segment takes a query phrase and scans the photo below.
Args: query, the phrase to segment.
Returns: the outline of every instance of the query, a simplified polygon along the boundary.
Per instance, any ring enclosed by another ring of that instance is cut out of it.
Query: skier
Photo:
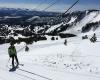
[[[29,48],[26,44],[25,50],[26,52],[29,51]]]
[[[81,37],[83,38],[81,39],[88,39],[88,36],[86,35]]]
[[[65,39],[64,44],[65,45],[67,45],[67,39]]]
[[[12,58],[12,68],[18,67],[19,63],[17,56],[16,48],[15,47],[13,41],[12,43],[11,41],[10,46],[8,49],[9,57]],[[14,63],[14,59],[16,59],[17,65],[15,67]]]
[[[94,43],[95,41],[96,43],[97,38],[95,33],[94,33],[92,38],[89,40]]]

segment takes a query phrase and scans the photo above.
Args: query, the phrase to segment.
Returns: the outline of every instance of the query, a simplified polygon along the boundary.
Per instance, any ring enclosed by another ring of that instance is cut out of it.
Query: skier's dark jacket
[[[10,57],[16,55],[17,52],[16,51],[15,46],[10,46],[8,49],[8,53]]]

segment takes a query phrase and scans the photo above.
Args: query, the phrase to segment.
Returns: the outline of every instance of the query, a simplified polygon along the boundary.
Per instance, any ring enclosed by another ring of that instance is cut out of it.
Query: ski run
[[[67,45],[64,45],[64,39],[59,38],[58,40],[52,41],[49,39],[52,37],[48,36],[48,40],[35,42],[33,44],[29,45],[28,44],[29,50],[28,52],[25,52],[25,47],[24,49],[25,43],[23,42],[19,44],[15,44],[15,46],[18,52],[19,63],[24,65],[19,65],[19,68],[15,70],[17,71],[11,72],[9,72],[9,68],[11,64],[11,58],[9,61],[8,50],[9,44],[4,44],[0,45],[0,80],[38,80],[100,80],[100,41],[100,32],[98,31],[96,31],[97,38],[97,42],[93,43],[91,43],[89,39],[82,40],[82,38],[81,37],[86,34],[87,34],[90,39],[91,37],[93,32],[90,32],[76,36],[77,37],[69,38],[67,40]]]

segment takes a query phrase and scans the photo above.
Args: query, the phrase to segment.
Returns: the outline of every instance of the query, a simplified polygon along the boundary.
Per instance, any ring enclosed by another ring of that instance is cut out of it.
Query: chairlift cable
[[[46,0],[44,0],[40,2],[33,10],[35,10],[39,8],[39,7],[43,5]]]
[[[41,11],[45,11],[54,5],[61,0],[56,0],[56,1],[52,3],[44,9]]]
[[[70,6],[64,13],[60,13],[62,14],[55,16],[58,17],[58,21],[60,17],[61,19],[63,15],[64,15],[71,9],[80,1],[78,0]]]
[[[73,4],[72,5],[72,6],[67,9],[62,15],[64,15],[72,8],[80,1],[78,0]]]

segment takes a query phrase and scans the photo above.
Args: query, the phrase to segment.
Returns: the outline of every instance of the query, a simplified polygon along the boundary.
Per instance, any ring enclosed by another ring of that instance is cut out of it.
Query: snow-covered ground
[[[100,11],[96,11],[92,12],[89,13],[87,11],[86,14],[84,18],[79,21],[75,24],[70,27],[72,28],[66,29],[67,30],[60,32],[62,33],[66,33],[77,34],[75,35],[81,34],[82,28],[88,24],[91,23],[99,22],[100,20]],[[49,31],[49,28],[47,32],[52,32],[52,31],[57,29],[57,28],[61,26],[62,25],[54,25],[56,26],[52,26]],[[75,20],[78,18],[76,17],[71,17],[71,20],[67,23],[66,24],[76,23],[75,22]],[[91,31],[93,31],[92,29]]]
[[[11,64],[11,60],[9,61],[8,51],[7,50],[9,46],[9,44],[6,44],[0,45],[0,80],[37,80],[100,80],[100,41],[100,33],[97,33],[97,42],[95,43],[91,43],[89,39],[83,40],[82,41],[81,37],[83,34],[73,38],[68,38],[68,43],[66,47],[64,44],[64,39],[60,39],[55,41],[46,40],[48,41],[41,41],[31,44],[33,45],[28,45],[29,47],[29,51],[27,52],[25,52],[24,45],[25,47],[25,43],[17,44],[15,44],[15,46],[18,52],[18,56],[20,64],[24,64],[24,66],[22,66],[20,65],[18,69],[14,72],[9,72],[9,68],[6,66],[9,66]],[[90,38],[92,34],[88,33],[89,37]],[[20,49],[20,53],[19,51]]]
[[[62,25],[64,23],[59,23],[61,24],[55,25],[49,28],[46,32],[47,33],[54,30],[55,29]]]

